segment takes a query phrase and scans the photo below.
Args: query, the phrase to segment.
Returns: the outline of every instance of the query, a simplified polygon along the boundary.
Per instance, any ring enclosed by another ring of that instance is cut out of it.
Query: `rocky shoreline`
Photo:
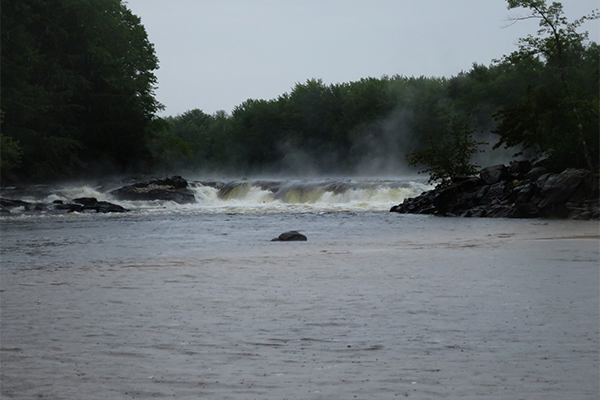
[[[478,176],[463,177],[455,180],[447,187],[434,189],[423,193],[418,197],[405,199],[403,203],[391,208],[391,212],[418,214],[428,214],[452,217],[522,218],[555,218],[581,220],[599,220],[600,216],[598,177],[586,170],[578,169],[569,169],[557,174],[548,173],[543,167],[534,165],[529,161],[514,161],[508,167],[502,164],[484,168]]]

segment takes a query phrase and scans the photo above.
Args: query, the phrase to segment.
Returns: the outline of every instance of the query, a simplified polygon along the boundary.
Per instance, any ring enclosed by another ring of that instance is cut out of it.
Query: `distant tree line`
[[[117,0],[32,0],[26,3],[2,0],[2,176],[14,179],[29,177],[48,179],[123,172],[188,173],[203,171],[243,174],[263,173],[300,174],[308,172],[331,173],[392,172],[399,165],[406,165],[405,155],[422,153],[436,144],[438,151],[455,148],[470,157],[482,141],[513,148],[515,153],[530,155],[546,154],[549,169],[579,167],[598,170],[599,144],[598,108],[600,47],[575,30],[584,20],[571,23],[564,20],[559,2],[546,7],[544,0],[509,1],[509,6],[535,7],[554,22],[542,26],[538,36],[523,39],[517,51],[487,66],[477,64],[451,78],[388,76],[328,85],[318,78],[295,84],[290,91],[270,100],[250,99],[235,107],[230,115],[223,110],[211,115],[197,109],[162,119],[155,116],[161,105],[153,98],[156,79],[152,73],[159,65],[139,19]],[[466,163],[463,170],[472,172],[472,165]]]

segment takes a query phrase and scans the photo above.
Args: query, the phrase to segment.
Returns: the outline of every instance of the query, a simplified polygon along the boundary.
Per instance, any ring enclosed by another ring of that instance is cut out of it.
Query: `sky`
[[[141,19],[160,61],[160,67],[155,73],[158,79],[157,98],[166,108],[160,114],[175,116],[192,109],[199,109],[210,115],[222,109],[228,113],[247,99],[273,99],[311,78],[321,79],[327,84],[357,81],[362,78],[401,75],[405,76],[450,77],[469,70],[474,63],[486,65],[516,50],[518,39],[537,32],[539,21],[530,19],[511,24],[511,18],[526,16],[528,10],[518,9],[508,10],[506,0],[183,0],[125,0],[127,7]],[[563,0],[566,18],[572,21],[600,7],[599,0]],[[600,43],[600,28],[597,20],[585,24],[582,29],[590,31],[590,39]]]

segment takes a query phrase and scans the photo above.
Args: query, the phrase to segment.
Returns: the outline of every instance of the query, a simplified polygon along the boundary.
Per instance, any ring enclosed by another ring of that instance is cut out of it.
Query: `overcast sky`
[[[535,33],[538,27],[538,20],[521,21],[511,26],[508,18],[527,15],[526,10],[508,10],[506,0],[169,0],[124,0],[132,12],[140,17],[159,59],[157,99],[166,106],[163,115],[175,115],[197,108],[209,114],[222,110],[230,113],[235,106],[248,99],[273,99],[290,90],[296,83],[319,77],[327,84],[354,81],[367,77],[390,75],[450,77],[470,69],[474,62],[488,66],[491,61],[515,50],[518,38]],[[563,0],[566,17],[573,20],[599,7],[599,0]],[[599,42],[598,20],[584,26],[594,41]]]

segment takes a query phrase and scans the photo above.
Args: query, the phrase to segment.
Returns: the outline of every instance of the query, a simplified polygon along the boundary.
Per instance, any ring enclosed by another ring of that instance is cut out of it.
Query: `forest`
[[[2,0],[2,104],[1,165],[2,183],[87,178],[118,174],[202,173],[303,175],[308,174],[402,174],[418,166],[409,167],[406,157],[436,143],[438,152],[449,148],[457,128],[475,150],[508,149],[506,154],[524,157],[544,156],[550,171],[573,167],[599,171],[599,45],[577,30],[584,21],[598,17],[593,13],[571,23],[564,18],[561,4],[534,0],[508,0],[508,7],[527,7],[540,22],[540,31],[523,39],[512,54],[501,56],[488,66],[474,63],[470,69],[449,77],[409,77],[401,75],[368,77],[353,82],[326,84],[318,77],[299,82],[275,99],[248,99],[230,112],[220,111],[210,115],[196,108],[179,115],[161,118],[157,114],[163,107],[154,98],[158,60],[141,22],[120,0],[33,0],[25,3]]]

